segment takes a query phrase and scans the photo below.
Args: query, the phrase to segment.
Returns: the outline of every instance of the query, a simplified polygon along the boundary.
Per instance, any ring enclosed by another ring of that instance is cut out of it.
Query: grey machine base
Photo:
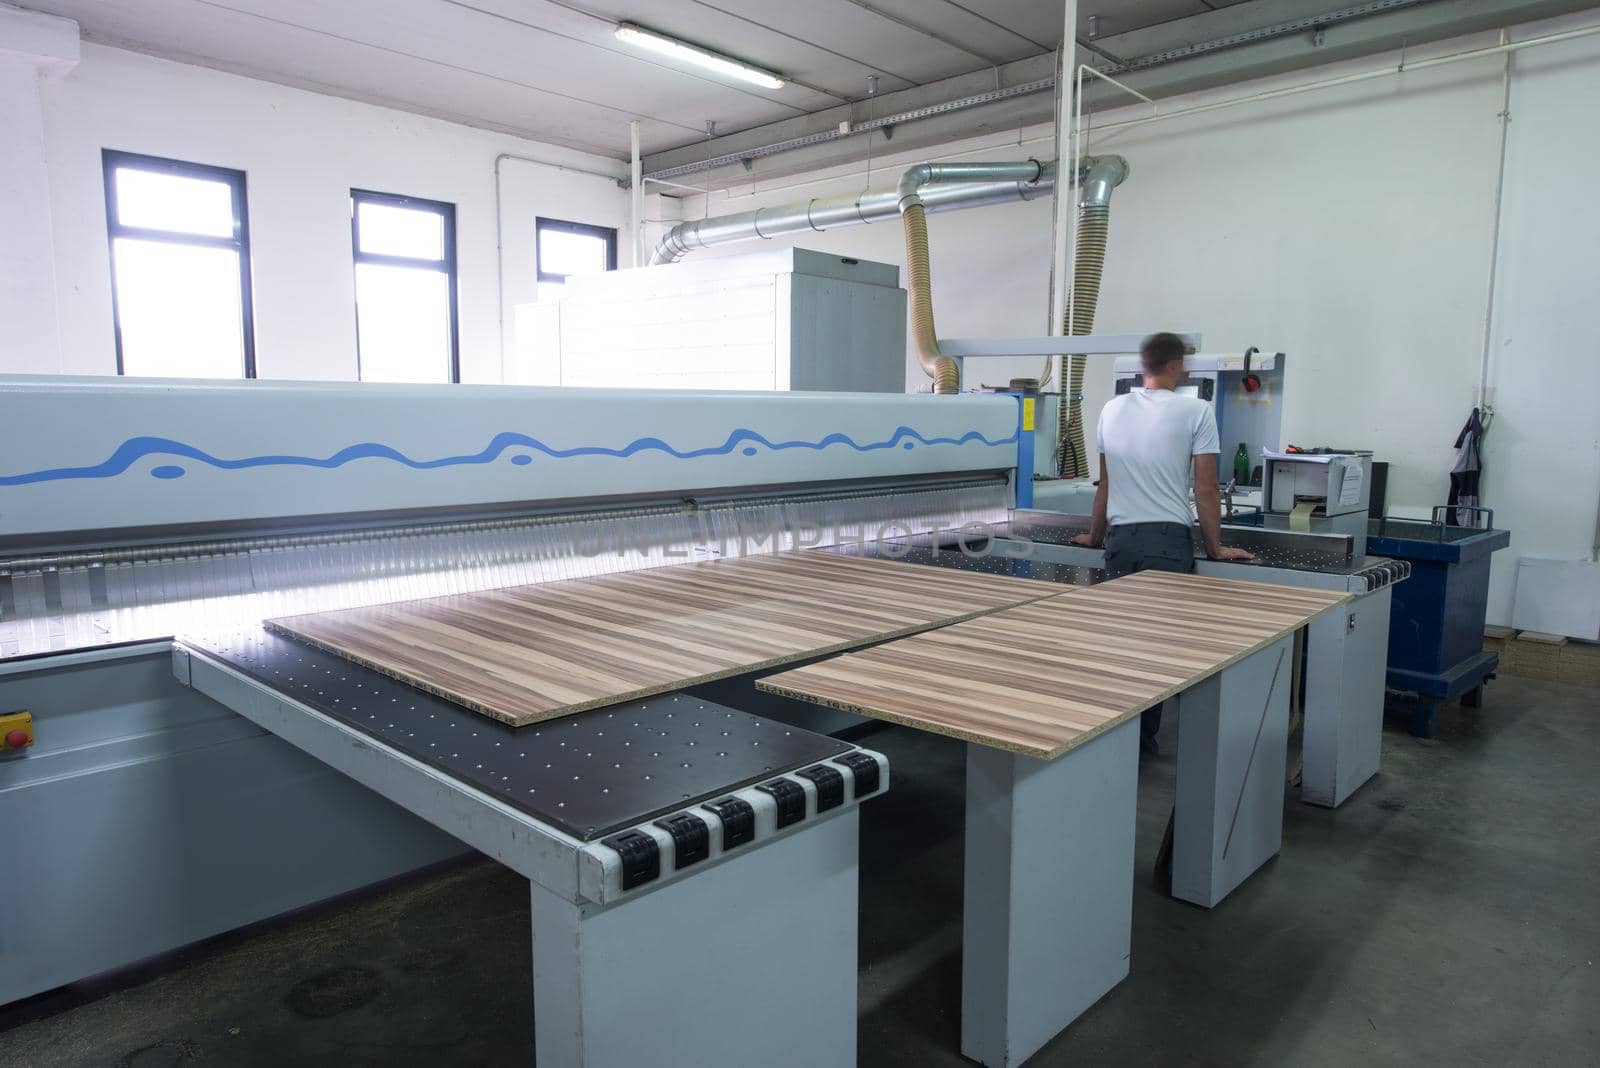
[[[1138,723],[1134,718],[1050,762],[976,745],[967,746],[961,1052],[990,1068],[1018,1066],[1129,974],[1137,787]]]
[[[977,745],[968,745],[963,944],[962,1053],[991,1068],[1011,1068],[1022,1063],[1129,974],[1139,723],[1135,717],[1049,763]],[[1178,772],[1173,860],[1173,894],[1210,908],[1278,853],[1281,843],[1292,637],[1286,637],[1191,687],[1180,696]]]
[[[1172,895],[1205,907],[1213,907],[1278,852],[1281,848],[1293,638],[1288,636],[1189,689],[1178,698],[1178,746],[1172,865]]]
[[[1310,623],[1306,645],[1303,756],[1301,801],[1324,807],[1337,807],[1377,773],[1380,765],[1392,576],[1410,574],[1394,562],[1368,557],[1359,562],[1306,570],[1269,563],[1243,564],[1197,559],[1196,570],[1200,575],[1351,592],[1354,598]],[[1002,526],[994,544],[996,554],[1024,554],[1029,560],[1086,569],[1103,567],[1102,550],[1069,543],[1074,524],[1086,529],[1087,517],[1060,516],[1037,524]],[[1027,533],[1028,541],[1008,536],[1014,527]]]
[[[855,1046],[859,801],[887,789],[887,764],[879,757],[814,736],[807,744],[870,764],[870,776],[855,763],[825,763],[834,776],[825,802],[821,778],[806,778],[824,764],[746,788],[724,784],[750,815],[742,836],[691,793],[678,800],[705,832],[698,845],[670,834],[659,822],[638,824],[623,833],[653,839],[658,854],[645,873],[631,869],[615,840],[585,841],[501,797],[499,789],[456,776],[368,730],[360,715],[328,713],[311,702],[330,698],[297,686],[301,664],[261,679],[261,664],[242,665],[187,643],[174,650],[171,667],[177,677],[345,774],[529,878],[532,915],[535,1043],[538,1062],[580,1068],[632,1068],[636,1065],[854,1064]],[[678,697],[688,714],[712,715],[729,711]],[[766,792],[780,778],[788,785],[782,823],[777,800]],[[349,679],[369,691],[379,682],[351,665]],[[559,744],[524,732],[530,746]]]
[[[459,855],[465,845],[173,679],[168,642],[14,661],[0,667],[0,711],[28,710],[34,714],[36,745],[0,759],[0,814],[21,840],[4,865],[6,908],[0,910],[0,1004],[30,996]]]

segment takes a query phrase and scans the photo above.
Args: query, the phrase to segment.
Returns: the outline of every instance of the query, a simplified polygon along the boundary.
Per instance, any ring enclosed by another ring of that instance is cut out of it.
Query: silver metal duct
[[[816,231],[900,219],[901,194],[896,190],[809,200],[675,225],[658,241],[650,260],[651,265],[673,263],[695,249],[809,231]],[[966,181],[956,184],[940,178],[917,193],[928,213],[996,204],[1031,200],[1054,189],[1054,163],[1036,164],[1036,180]],[[923,167],[941,168],[985,166],[980,164],[922,164]],[[1013,168],[1029,165],[1006,164]]]
[[[1020,162],[988,162],[946,163],[926,162],[915,165],[904,172],[896,187],[902,214],[913,203],[925,203],[918,193],[923,186],[945,183],[968,183],[1000,180],[1022,183],[1037,183],[1045,171],[1043,165],[1035,158]]]
[[[1085,158],[1086,172],[1080,182],[1080,193],[1079,208],[1100,207],[1109,207],[1112,191],[1129,176],[1129,166],[1123,157],[1115,155]]]

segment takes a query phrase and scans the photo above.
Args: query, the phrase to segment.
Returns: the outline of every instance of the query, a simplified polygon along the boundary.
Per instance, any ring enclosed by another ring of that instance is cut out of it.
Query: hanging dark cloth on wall
[[[1479,487],[1482,466],[1481,443],[1486,430],[1479,408],[1475,407],[1455,440],[1456,458],[1450,473],[1450,488],[1447,504],[1456,510],[1454,514],[1456,526],[1477,526],[1478,513],[1471,510],[1480,506]]]

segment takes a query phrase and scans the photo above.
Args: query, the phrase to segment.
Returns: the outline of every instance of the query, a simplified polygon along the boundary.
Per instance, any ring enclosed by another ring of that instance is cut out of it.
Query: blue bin
[[[1435,706],[1462,696],[1465,703],[1476,704],[1479,688],[1497,669],[1498,655],[1483,648],[1491,553],[1510,545],[1510,531],[1492,528],[1492,512],[1489,527],[1483,529],[1384,517],[1370,521],[1366,546],[1369,554],[1407,560],[1413,568],[1409,579],[1393,587],[1388,650],[1387,683],[1390,689],[1416,694],[1412,734],[1431,736]]]

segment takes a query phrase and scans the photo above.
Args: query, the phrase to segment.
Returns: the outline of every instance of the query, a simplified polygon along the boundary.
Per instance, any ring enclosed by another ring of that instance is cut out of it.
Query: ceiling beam
[[[753,150],[776,143],[814,136],[828,139],[796,149],[675,178],[688,185],[716,188],[805,173],[865,160],[869,135],[876,154],[907,151],[1048,121],[1053,117],[1053,92],[1038,92],[921,119],[894,127],[887,147],[881,133],[838,136],[840,122],[858,123],[867,119],[940,104],[1054,77],[1054,55],[1045,54],[692,144],[644,157],[645,175]],[[1318,35],[1302,33],[1250,43],[1118,76],[1129,85],[1157,99],[1536,20],[1599,6],[1595,0],[1433,0],[1328,27]],[[1131,59],[1352,5],[1358,0],[1256,0],[1097,40],[1096,44]],[[1099,101],[1116,105],[1111,87],[1098,85],[1085,96],[1091,110]]]

